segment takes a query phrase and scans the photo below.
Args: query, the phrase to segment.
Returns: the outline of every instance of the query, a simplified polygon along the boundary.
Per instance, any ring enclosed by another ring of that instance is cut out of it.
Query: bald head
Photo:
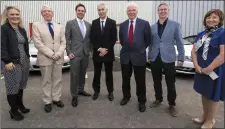
[[[132,20],[136,18],[137,17],[138,9],[137,5],[134,3],[132,2],[128,4],[127,9],[127,14],[129,19]]]

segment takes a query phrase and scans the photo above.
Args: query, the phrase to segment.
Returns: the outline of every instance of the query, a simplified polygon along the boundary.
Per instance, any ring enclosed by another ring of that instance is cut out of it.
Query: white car
[[[183,40],[184,44],[185,55],[184,62],[183,66],[181,67],[177,67],[177,62],[175,62],[176,64],[176,72],[178,73],[191,74],[195,74],[195,70],[192,60],[191,56],[191,52],[193,45],[192,43],[186,40]],[[176,52],[177,56],[178,54],[177,47],[178,46],[174,45]],[[147,63],[150,63],[148,59],[148,54],[147,57]],[[148,52],[148,47],[146,50],[146,55]]]
[[[37,54],[38,50],[36,49],[34,45],[34,41],[31,39],[29,42],[29,46],[30,60],[30,71],[39,71],[40,69],[38,65],[36,63],[37,58]],[[64,53],[64,63],[62,67],[63,69],[70,68],[70,64],[69,62],[70,60],[68,56],[67,55],[66,50]]]

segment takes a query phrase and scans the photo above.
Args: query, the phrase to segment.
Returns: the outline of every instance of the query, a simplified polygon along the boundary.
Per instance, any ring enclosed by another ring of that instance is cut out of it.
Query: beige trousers
[[[53,65],[45,66],[41,66],[40,69],[42,77],[41,81],[41,85],[42,89],[44,95],[43,100],[45,104],[49,104],[53,101],[59,101],[61,96],[62,80],[62,64],[51,64]]]

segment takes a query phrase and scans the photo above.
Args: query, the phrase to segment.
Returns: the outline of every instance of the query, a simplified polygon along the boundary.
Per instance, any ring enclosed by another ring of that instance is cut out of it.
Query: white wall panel
[[[219,1],[220,0],[214,1],[204,1],[200,0],[196,1],[164,1],[170,5],[170,15],[169,17],[174,20],[179,22],[181,25],[183,37],[191,35],[195,35],[199,32],[203,30],[204,28],[203,24],[202,24],[205,13],[210,10],[215,8],[220,9],[223,11],[224,11],[224,2],[223,0]],[[158,1],[153,3],[153,9],[155,9],[157,10],[158,5],[163,1]],[[157,13],[155,12],[153,17],[155,22],[157,21],[158,17]]]
[[[54,16],[54,21],[62,24],[65,25],[67,21],[72,19],[75,18],[75,7],[78,3],[82,3],[86,6],[87,12],[85,18],[85,19],[91,23],[94,18],[95,20],[98,16],[97,11],[97,5],[102,2],[104,2],[108,8],[108,16],[113,19],[117,21],[118,24],[122,22],[127,19],[126,10],[126,6],[127,8],[128,1],[1,1],[1,11],[3,10],[6,5],[11,5],[19,7],[21,10],[23,19],[25,26],[26,29],[29,30],[29,23],[30,23],[43,20],[41,15],[40,12],[42,5],[46,5],[50,6],[53,10],[55,15]],[[140,17],[147,20],[151,22],[152,18],[152,1],[136,1],[139,7],[139,17]]]

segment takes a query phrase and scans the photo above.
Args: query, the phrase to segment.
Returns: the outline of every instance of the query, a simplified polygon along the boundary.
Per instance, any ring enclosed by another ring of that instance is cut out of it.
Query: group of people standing
[[[58,24],[52,21],[53,15],[53,10],[47,6],[43,6],[41,11],[44,21],[33,23],[33,36],[34,44],[38,51],[37,59],[37,63],[40,67],[42,77],[41,85],[44,96],[43,100],[45,104],[44,109],[47,113],[52,111],[52,103],[61,108],[65,106],[60,98],[62,89],[62,67],[64,60],[65,49],[70,59],[70,89],[72,97],[71,105],[75,108],[78,104],[78,95],[92,96],[84,90],[85,82],[85,76],[89,61],[90,54],[92,54],[94,67],[94,75],[92,84],[94,92],[92,99],[95,100],[99,98],[101,82],[100,82],[102,66],[104,63],[106,78],[106,82],[108,93],[108,99],[112,102],[114,98],[113,67],[113,61],[115,60],[114,51],[114,46],[117,40],[117,30],[116,21],[107,16],[108,8],[102,3],[97,6],[99,17],[91,22],[92,24],[84,20],[86,9],[83,4],[78,4],[75,8],[76,18],[67,22],[65,28]],[[119,40],[122,47],[120,54],[120,60],[122,72],[122,87],[123,97],[120,103],[122,106],[127,104],[131,97],[131,90],[130,81],[133,70],[136,83],[136,93],[139,103],[138,107],[140,112],[146,111],[146,103],[147,99],[146,94],[146,50],[149,46],[149,59],[151,62],[151,69],[153,78],[155,94],[155,101],[150,104],[151,108],[157,107],[163,102],[162,83],[162,75],[164,72],[168,93],[167,98],[171,115],[176,117],[178,113],[175,100],[177,95],[175,85],[175,63],[177,60],[177,66],[182,66],[184,61],[184,48],[180,25],[179,23],[168,18],[169,12],[169,6],[165,3],[160,4],[157,11],[159,19],[156,23],[150,26],[149,22],[137,17],[138,11],[137,5],[133,3],[129,3],[127,7],[127,13],[128,19],[120,24],[119,35]],[[224,57],[225,33],[223,27],[224,13],[218,9],[210,10],[205,16],[203,22],[206,29],[197,35],[192,52],[192,57],[196,72],[194,83],[194,89],[202,95],[204,113],[201,118],[194,118],[193,121],[202,124],[202,128],[212,128],[215,123],[214,117],[219,105],[220,100],[224,101],[225,87],[225,70]],[[11,108],[9,112],[12,119],[19,120],[23,120],[24,116],[20,113],[27,113],[31,111],[23,105],[23,91],[26,87],[28,79],[29,69],[29,51],[27,34],[23,26],[20,11],[17,7],[8,6],[3,13],[1,31],[1,59],[3,63],[3,72],[5,77],[5,81],[7,97],[8,102]],[[213,70],[218,77],[217,79],[212,79],[211,76]],[[174,42],[176,42],[178,52],[177,56],[174,46]]]

